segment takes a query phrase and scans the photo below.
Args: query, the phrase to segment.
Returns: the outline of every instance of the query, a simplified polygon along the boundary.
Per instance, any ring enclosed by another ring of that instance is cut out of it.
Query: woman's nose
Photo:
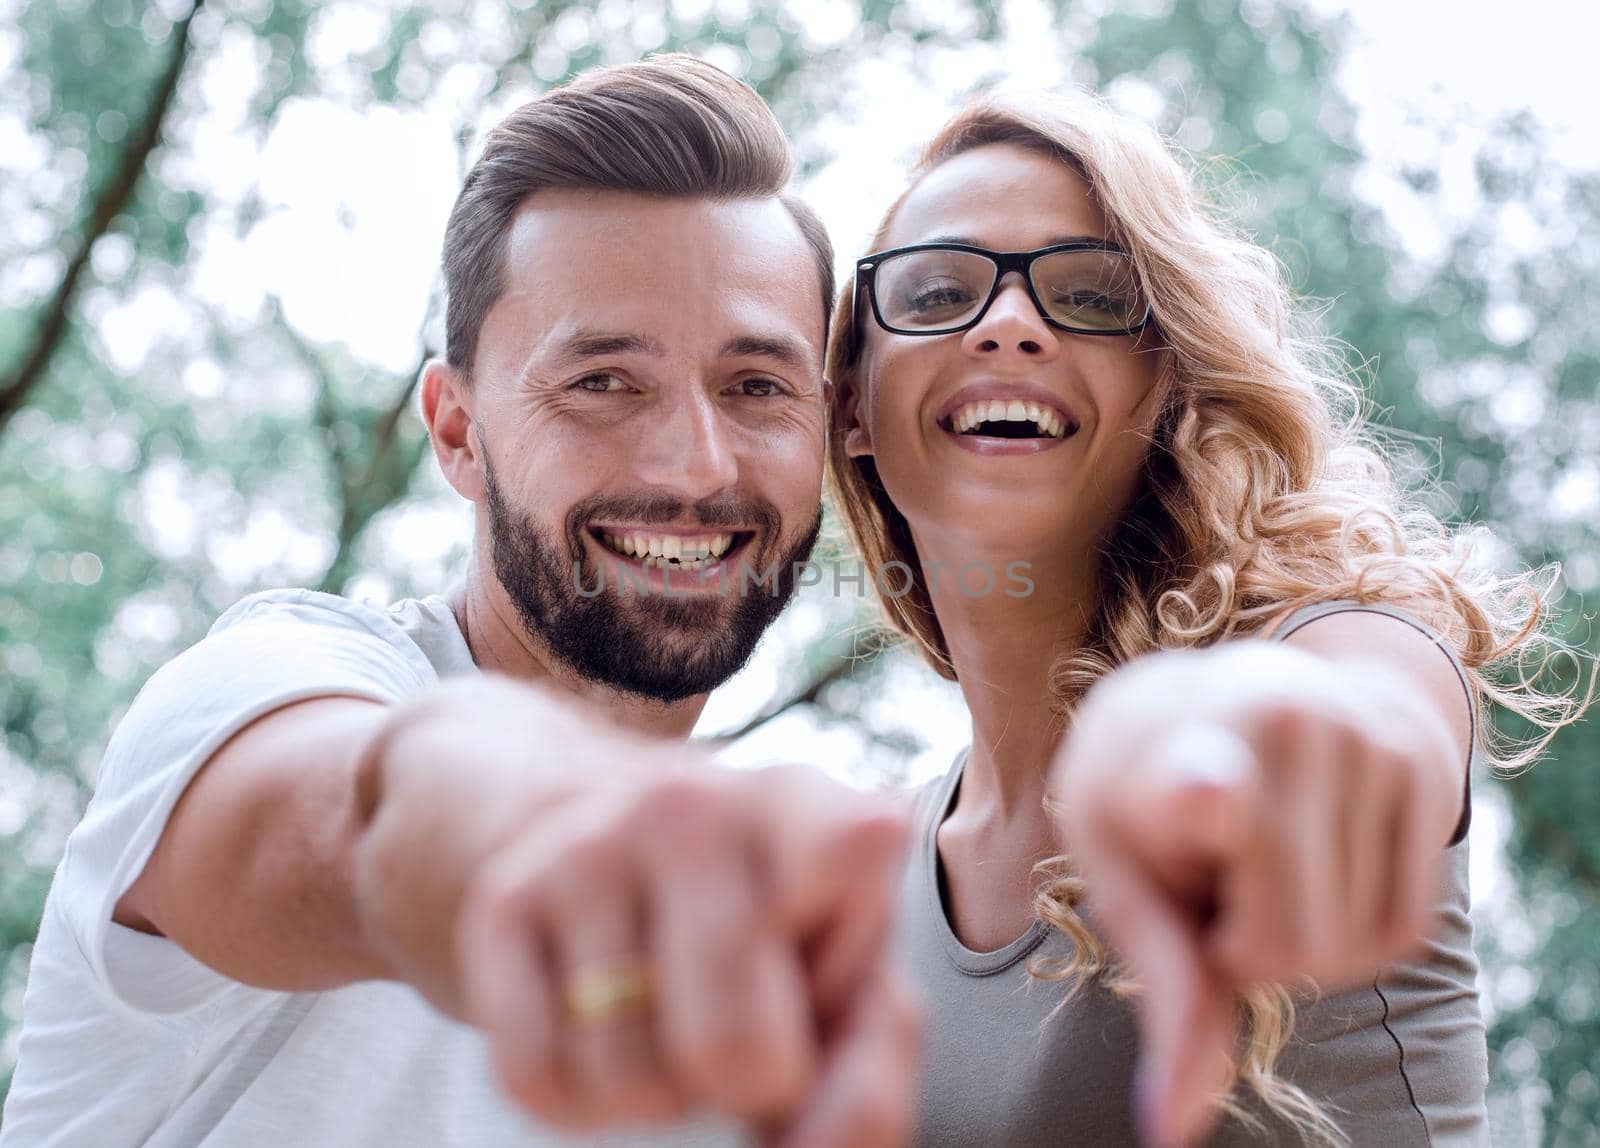
[[[1053,330],[1040,313],[1026,284],[1019,273],[1011,272],[1003,279],[998,292],[980,321],[965,333],[962,346],[967,353],[980,356],[1001,354],[1022,356],[1031,361],[1048,361],[1057,355],[1060,343]]]

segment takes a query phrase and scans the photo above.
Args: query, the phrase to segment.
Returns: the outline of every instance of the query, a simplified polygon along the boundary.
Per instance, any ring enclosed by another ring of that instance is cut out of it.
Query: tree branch
[[[430,350],[425,349],[420,359],[391,405],[373,424],[373,434],[376,453],[380,455],[387,452],[392,446],[397,433],[399,424],[409,407],[420,381],[420,376],[433,354]]]
[[[875,644],[862,653],[852,652],[845,656],[836,658],[800,692],[769,705],[741,725],[705,740],[720,744],[732,743],[741,739],[787,712],[804,705],[816,705],[821,695],[831,685],[858,676],[881,655],[883,647]]]
[[[341,413],[338,407],[332,375],[318,351],[304,340],[288,321],[279,302],[273,299],[269,307],[271,318],[286,343],[312,375],[316,386],[316,396],[313,408],[313,423],[325,438],[338,485],[341,504],[348,504],[355,477],[347,446],[341,437],[338,425]]]
[[[27,350],[16,370],[0,384],[0,434],[40,380],[64,335],[83,273],[88,265],[92,249],[129,202],[148,159],[160,139],[161,130],[175,94],[190,50],[189,27],[205,0],[195,0],[189,12],[174,28],[172,51],[145,116],[123,150],[115,172],[95,198],[82,230],[80,244],[44,313],[31,347]]]

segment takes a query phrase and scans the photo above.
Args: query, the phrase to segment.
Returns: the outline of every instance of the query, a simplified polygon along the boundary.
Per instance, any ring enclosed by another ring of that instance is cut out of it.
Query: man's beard
[[[493,569],[532,639],[586,680],[668,704],[711,691],[745,666],[763,633],[785,607],[796,590],[796,566],[808,559],[822,526],[821,506],[811,524],[779,557],[776,585],[749,582],[728,570],[729,592],[681,591],[675,596],[607,585],[597,594],[590,589],[601,584],[602,571],[583,545],[586,523],[597,519],[651,524],[694,518],[707,527],[758,524],[757,536],[768,550],[778,545],[779,515],[769,503],[720,499],[691,504],[660,499],[590,499],[575,506],[566,517],[566,537],[557,537],[505,502],[485,453],[485,488]],[[758,555],[750,559],[759,575],[772,568]]]

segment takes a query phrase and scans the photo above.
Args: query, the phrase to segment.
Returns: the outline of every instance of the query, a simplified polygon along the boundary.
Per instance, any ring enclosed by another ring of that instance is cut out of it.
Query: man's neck
[[[498,583],[484,576],[482,563],[474,561],[464,577],[445,595],[476,665],[482,670],[540,684],[550,690],[574,697],[603,711],[615,724],[650,736],[673,739],[687,739],[709,697],[703,693],[676,703],[663,703],[586,680],[556,660],[529,635],[516,610]]]

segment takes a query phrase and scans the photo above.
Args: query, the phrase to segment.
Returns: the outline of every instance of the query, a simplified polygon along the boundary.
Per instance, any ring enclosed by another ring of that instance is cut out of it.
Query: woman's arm
[[[1082,871],[1096,916],[1146,990],[1142,1003],[1141,1114],[1153,1140],[1176,1143],[1210,1122],[1216,1096],[1233,1078],[1235,996],[1253,983],[1317,981],[1325,990],[1357,982],[1423,944],[1440,887],[1442,852],[1459,819],[1472,729],[1471,702],[1450,658],[1425,633],[1392,616],[1350,610],[1316,619],[1281,642],[1240,641],[1210,650],[1152,655],[1111,674],[1086,697],[1057,756],[1052,780],[1065,846]]]

